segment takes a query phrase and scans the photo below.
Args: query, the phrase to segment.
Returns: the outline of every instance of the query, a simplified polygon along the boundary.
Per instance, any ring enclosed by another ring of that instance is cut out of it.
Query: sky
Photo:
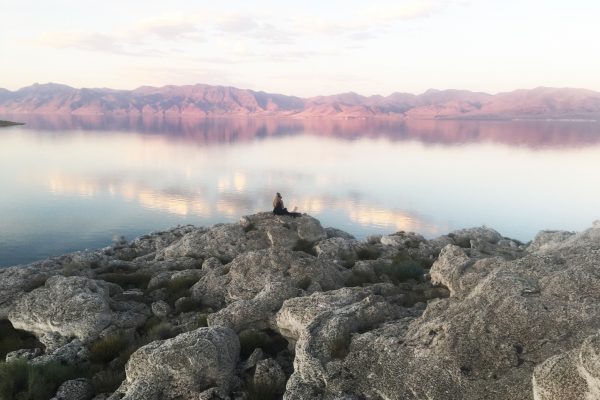
[[[596,0],[422,0],[307,0],[300,2],[277,0],[230,1],[178,0],[86,0],[0,0],[0,87],[13,90],[36,83],[56,82],[78,87],[108,87],[118,89],[132,89],[145,85],[155,86],[207,83],[308,97],[353,91],[365,95],[388,95],[394,92],[422,93],[428,89],[463,89],[493,93],[541,86],[586,88],[600,91],[600,3]]]

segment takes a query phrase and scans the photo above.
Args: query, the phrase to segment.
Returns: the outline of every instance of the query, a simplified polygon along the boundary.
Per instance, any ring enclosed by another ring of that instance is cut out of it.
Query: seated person
[[[273,200],[273,214],[278,215],[288,215],[294,217],[294,218],[300,216],[301,214],[297,212],[290,212],[285,208],[283,203],[281,193],[277,192]]]

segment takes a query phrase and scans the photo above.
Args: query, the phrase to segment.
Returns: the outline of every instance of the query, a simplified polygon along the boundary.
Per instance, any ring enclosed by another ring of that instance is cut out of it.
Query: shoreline
[[[242,217],[239,222],[203,227],[187,225],[143,235],[131,241],[117,240],[112,246],[66,254],[25,265],[0,269],[0,343],[10,343],[1,348],[0,373],[21,365],[48,368],[66,367],[65,376],[48,384],[50,398],[61,385],[82,386],[97,399],[140,398],[208,398],[321,399],[346,396],[353,398],[480,399],[483,393],[493,394],[490,399],[526,398],[551,386],[557,393],[551,400],[566,398],[553,382],[574,380],[572,385],[586,385],[579,375],[552,369],[557,356],[572,361],[571,352],[583,348],[586,365],[593,365],[597,352],[585,350],[600,328],[600,296],[585,295],[600,292],[600,282],[595,277],[600,246],[600,221],[584,232],[542,231],[527,245],[485,227],[460,229],[429,240],[413,232],[373,235],[361,241],[336,228],[323,228],[318,220],[306,214],[297,218],[260,213]],[[570,318],[559,318],[568,306]]]

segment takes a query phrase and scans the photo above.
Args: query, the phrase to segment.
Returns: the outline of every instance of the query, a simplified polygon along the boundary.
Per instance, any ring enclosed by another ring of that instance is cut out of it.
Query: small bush
[[[359,260],[376,260],[379,256],[381,253],[380,249],[373,245],[369,245],[359,249],[357,252],[357,256]]]
[[[162,322],[150,328],[144,337],[146,342],[150,342],[158,340],[163,340],[171,338],[177,335],[177,330],[173,326],[173,325],[167,322]]]
[[[41,347],[41,343],[39,343],[35,337],[27,332],[14,329],[11,323],[7,320],[0,320],[0,360],[3,361],[8,353],[16,350]]]
[[[52,397],[58,388],[64,381],[76,378],[81,375],[76,368],[69,366],[65,366],[54,362],[43,365],[29,365],[27,362],[20,360],[8,363],[0,363],[0,399],[7,399],[32,400],[46,400]]]
[[[195,321],[194,325],[194,329],[197,329],[203,327],[208,327],[207,314],[199,314]]]
[[[303,239],[299,239],[296,243],[294,247],[291,249],[294,251],[301,251],[311,255],[316,256],[316,252],[314,248],[314,244],[311,242]]]
[[[124,337],[117,335],[110,335],[99,339],[90,346],[90,361],[97,363],[107,363],[118,357],[122,351],[124,351],[129,345],[129,341]]]
[[[121,384],[125,378],[125,374],[124,370],[117,370],[110,369],[106,370],[103,370],[99,372],[92,377],[92,382],[94,387],[97,394],[104,393],[113,393]]]
[[[144,290],[146,289],[150,280],[152,276],[150,273],[142,272],[135,272],[131,273],[106,273],[98,275],[97,278],[98,279],[117,284],[125,289],[138,288]]]
[[[188,297],[190,294],[189,290],[198,280],[198,278],[194,276],[184,276],[169,280],[165,285],[169,302],[172,304],[180,298],[184,297]]]
[[[312,283],[312,279],[309,277],[307,276],[303,278],[297,283],[297,287],[303,290],[307,290],[310,286]]]
[[[352,271],[352,275],[346,280],[345,285],[347,287],[361,287],[365,284],[368,284],[373,283],[371,278],[366,274],[354,271]]]
[[[347,253],[343,254],[340,258],[341,262],[341,265],[348,269],[352,268],[355,264],[357,260],[357,258],[354,254],[350,252],[351,253]]]
[[[191,297],[184,297],[175,302],[175,310],[177,314],[188,312],[197,311],[201,308],[201,302]]]
[[[397,257],[393,259],[392,264],[379,264],[375,266],[375,270],[378,275],[386,275],[395,283],[403,282],[410,279],[419,279],[424,275],[424,270],[420,264],[413,260],[402,257]]]

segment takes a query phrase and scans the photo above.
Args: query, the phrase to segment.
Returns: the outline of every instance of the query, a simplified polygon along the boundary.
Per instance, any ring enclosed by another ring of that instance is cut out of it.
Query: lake
[[[512,238],[528,242],[541,229],[582,230],[600,217],[600,123],[579,121],[422,121],[352,120],[180,119],[47,116],[0,116],[4,119],[24,121],[27,125],[0,129],[0,266],[14,265],[85,248],[98,248],[111,244],[114,237],[124,235],[127,239],[180,224],[208,225],[237,221],[242,215],[270,210],[273,193],[281,191],[286,207],[314,215],[325,226],[338,227],[362,239],[370,234],[415,231],[429,238],[460,228],[487,225]]]

